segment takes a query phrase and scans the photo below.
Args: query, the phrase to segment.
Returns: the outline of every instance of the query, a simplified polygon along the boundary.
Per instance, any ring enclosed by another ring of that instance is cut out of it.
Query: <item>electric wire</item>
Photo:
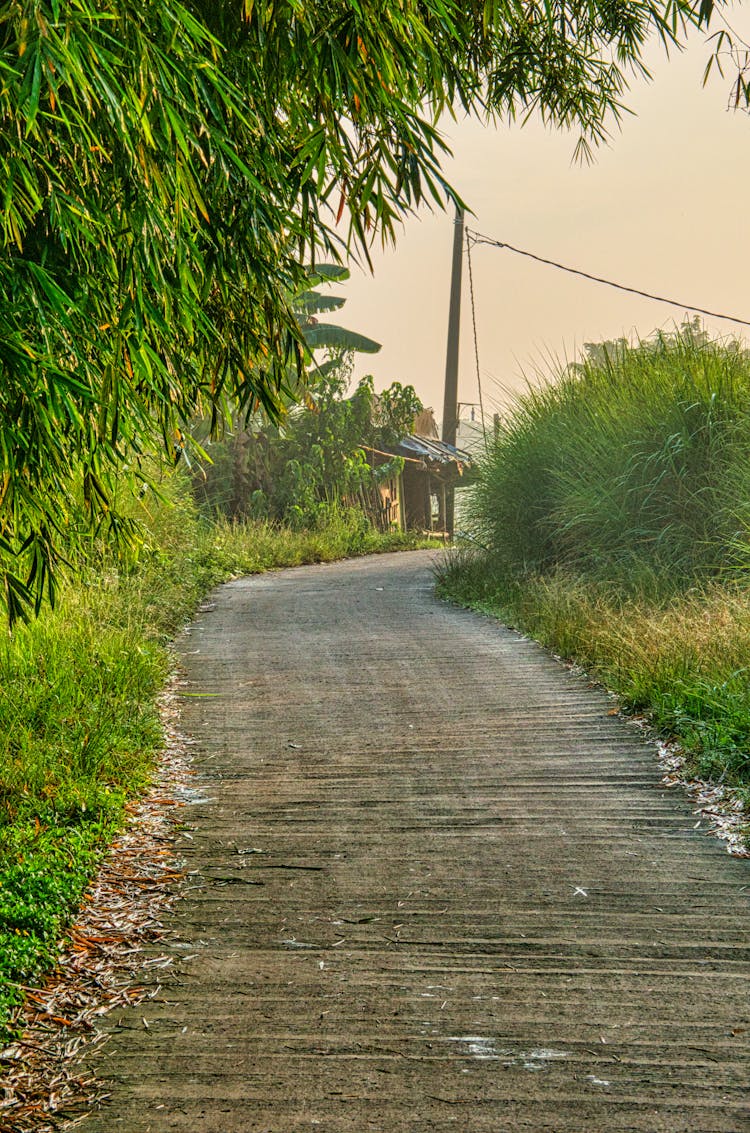
[[[486,452],[488,448],[487,432],[484,412],[482,386],[481,381],[476,314],[476,309],[472,261],[472,244],[467,230],[466,236],[467,256],[473,335],[475,361],[480,413],[485,448]]]
[[[609,287],[655,301],[714,318],[725,320],[750,327],[750,320],[735,316],[714,311],[701,307],[651,293],[641,289],[625,285],[552,260],[501,241],[467,229],[466,233],[468,249],[475,245],[485,245],[507,250],[515,254],[526,257],[537,262]]]

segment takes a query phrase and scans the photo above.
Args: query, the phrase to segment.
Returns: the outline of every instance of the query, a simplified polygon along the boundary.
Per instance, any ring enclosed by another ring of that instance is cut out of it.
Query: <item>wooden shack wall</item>
[[[405,527],[409,530],[431,530],[432,524],[431,514],[430,481],[429,471],[412,464],[406,464],[402,475],[403,485],[403,502]]]

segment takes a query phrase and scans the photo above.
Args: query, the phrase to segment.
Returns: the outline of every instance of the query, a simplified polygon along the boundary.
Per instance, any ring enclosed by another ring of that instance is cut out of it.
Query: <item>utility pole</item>
[[[447,347],[446,356],[445,385],[442,427],[442,441],[455,446],[458,421],[458,369],[461,295],[464,231],[464,210],[457,206],[455,215]],[[449,487],[446,493],[445,525],[448,535],[452,538],[454,531],[454,487]]]

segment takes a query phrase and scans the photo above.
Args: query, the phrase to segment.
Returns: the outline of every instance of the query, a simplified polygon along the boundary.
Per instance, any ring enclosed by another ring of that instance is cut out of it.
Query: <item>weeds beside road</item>
[[[168,643],[190,616],[203,594],[231,576],[416,545],[413,537],[396,534],[382,537],[354,514],[337,514],[321,530],[297,532],[263,523],[237,525],[200,520],[179,477],[166,487],[172,507],[150,501],[140,517],[150,529],[150,548],[134,568],[123,572],[106,554],[84,564],[82,578],[63,592],[55,610],[44,609],[38,620],[18,627],[0,646],[0,1032],[9,1025],[26,985],[55,962],[64,928],[77,909],[104,850],[123,823],[126,802],[145,787],[163,740],[157,700],[172,667]]]
[[[439,591],[445,596],[492,613],[587,669],[617,694],[625,709],[647,714],[661,735],[677,740],[687,754],[692,774],[737,787],[750,803],[750,368],[747,352],[738,344],[711,343],[690,327],[687,332],[632,347],[590,348],[588,360],[564,373],[557,382],[526,394],[504,425],[482,471],[473,502],[473,533],[487,550],[453,550],[439,573]]]

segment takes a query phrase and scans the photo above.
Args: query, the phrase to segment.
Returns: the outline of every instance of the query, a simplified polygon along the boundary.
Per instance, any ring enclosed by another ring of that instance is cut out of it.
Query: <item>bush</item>
[[[271,519],[299,530],[330,527],[329,514],[348,513],[353,506],[377,516],[381,508],[373,505],[373,490],[386,468],[375,469],[368,460],[367,449],[383,450],[412,430],[414,417],[423,408],[412,387],[395,382],[381,394],[375,395],[372,377],[364,377],[350,396],[346,396],[350,374],[350,358],[329,359],[327,376],[319,376],[309,392],[305,404],[291,407],[281,426],[258,420],[243,429],[238,424],[230,438],[205,445],[213,463],[194,468],[194,492],[204,513],[244,519]],[[395,456],[387,467],[389,473],[404,466]]]
[[[708,343],[690,332],[629,347],[617,344],[609,350],[591,348],[585,361],[567,369],[556,382],[530,392],[516,405],[484,467],[474,501],[474,515],[482,541],[491,547],[501,566],[517,574],[563,568],[598,578],[617,579],[628,585],[640,577],[677,580],[720,575],[750,565],[746,542],[750,521],[750,367],[747,353],[737,344]]]

